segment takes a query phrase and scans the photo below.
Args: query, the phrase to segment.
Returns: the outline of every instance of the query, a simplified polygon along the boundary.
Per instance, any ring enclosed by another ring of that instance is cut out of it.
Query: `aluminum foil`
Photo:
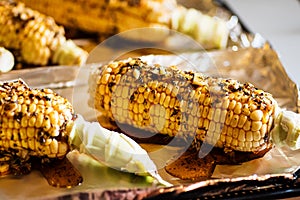
[[[298,90],[296,86],[287,75],[275,51],[266,44],[259,48],[252,47],[240,49],[236,51],[231,49],[222,51],[199,52],[187,53],[179,55],[153,55],[143,56],[142,59],[154,63],[159,63],[163,65],[171,65],[175,64],[184,69],[188,67],[202,72],[208,75],[224,77],[237,79],[241,81],[247,81],[273,94],[281,107],[295,111],[297,110]],[[155,187],[134,176],[116,171],[95,163],[83,155],[79,155],[70,152],[69,157],[72,162],[83,174],[84,180],[83,185],[70,189],[51,188],[39,172],[35,171],[28,175],[20,178],[8,177],[0,179],[0,193],[4,198],[18,198],[20,197],[37,198],[42,196],[51,198],[55,196],[73,194],[80,192],[87,192],[91,190],[96,190],[101,193],[107,191],[117,191],[121,189],[138,189],[155,190]],[[42,88],[46,87],[51,88],[68,99],[73,102],[75,110],[89,120],[95,120],[94,110],[88,106],[88,81],[89,75],[93,68],[101,66],[101,63],[98,63],[79,68],[78,66],[67,67],[61,66],[14,71],[0,76],[0,80],[9,80],[19,78],[24,79],[31,87]],[[247,162],[240,165],[231,165],[233,166],[221,165],[217,166],[212,177],[218,179],[239,177],[260,176],[282,174],[286,173],[292,174],[297,170],[300,165],[300,151],[293,151],[283,148],[274,148],[262,158]],[[162,168],[159,173],[167,180],[176,185],[183,185],[192,184],[193,182],[184,182],[168,175]],[[153,157],[153,160],[159,165],[161,160],[168,159],[168,155],[163,155],[166,157],[160,159]],[[18,188],[18,193],[15,192],[15,188]]]
[[[249,191],[256,191],[262,188],[273,188],[293,183],[297,171],[300,165],[300,151],[292,151],[286,148],[279,148],[275,147],[262,158],[247,162],[240,165],[218,165],[215,170],[211,179],[198,182],[188,182],[179,180],[167,174],[162,168],[159,172],[167,181],[171,182],[176,186],[169,188],[158,187],[147,182],[143,178],[111,169],[98,163],[84,155],[78,155],[75,151],[67,155],[70,160],[82,173],[84,180],[83,185],[69,189],[51,187],[38,171],[34,171],[28,175],[21,177],[5,177],[0,179],[0,199],[55,199],[61,197],[70,198],[83,198],[87,199],[100,198],[116,198],[139,199],[144,198],[155,199],[156,197],[177,198],[186,193],[199,196],[214,196],[223,192],[233,194]],[[243,82],[250,82],[259,88],[272,93],[281,107],[298,112],[298,89],[296,85],[287,75],[281,63],[275,50],[271,48],[269,43],[258,34],[248,33],[244,26],[239,22],[238,18],[228,11],[224,5],[217,5],[208,0],[201,4],[197,1],[178,1],[190,7],[195,7],[213,16],[218,16],[229,21],[232,30],[227,50],[194,51],[172,55],[148,55],[154,52],[143,51],[126,54],[126,56],[142,56],[147,61],[164,65],[177,65],[183,69],[192,69],[205,73],[206,75],[237,79]],[[81,68],[77,66],[56,66],[19,70],[0,75],[0,81],[10,80],[20,78],[24,79],[30,87],[39,88],[51,88],[72,102],[77,113],[82,114],[87,120],[94,121],[95,117],[94,110],[88,106],[88,83],[89,75],[93,68],[103,65],[100,63],[93,63]],[[164,158],[153,157],[153,160],[159,165],[160,160],[169,159],[167,154]],[[108,45],[105,53],[110,54],[115,53]],[[163,45],[167,45],[175,40],[170,39]],[[174,152],[177,149],[169,149]]]

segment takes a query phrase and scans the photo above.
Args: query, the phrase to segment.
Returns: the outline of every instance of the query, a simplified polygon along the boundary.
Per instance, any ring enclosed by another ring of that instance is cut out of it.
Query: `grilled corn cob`
[[[278,111],[278,107],[276,102],[270,94],[256,88],[250,83],[243,84],[235,80],[207,77],[202,74],[190,71],[182,71],[174,67],[164,67],[157,65],[150,65],[140,59],[130,59],[124,61],[112,62],[102,67],[91,75],[90,88],[91,98],[89,103],[104,116],[106,116],[111,122],[119,124],[126,124],[137,128],[155,133],[163,134],[171,137],[179,136],[185,139],[192,137],[194,140],[192,146],[199,150],[201,141],[202,142],[224,149],[225,152],[235,151],[252,152],[258,152],[265,149],[270,148],[270,132],[274,125],[273,123]]]
[[[1,0],[0,3],[0,45],[12,51],[18,61],[28,64],[36,65],[59,64],[59,65],[82,64],[85,62],[87,56],[87,52],[77,46],[70,40],[66,39],[63,27],[56,24],[53,18],[44,15],[23,5],[23,3],[13,3]]]
[[[11,173],[16,174],[20,174],[29,173],[31,169],[31,163],[30,158],[36,158],[41,159],[42,163],[49,162],[55,159],[63,159],[69,151],[76,149],[80,152],[90,155],[98,161],[102,162],[113,168],[120,170],[138,174],[150,174],[162,184],[168,184],[157,174],[157,170],[155,165],[148,155],[147,152],[131,139],[124,135],[104,129],[97,123],[86,122],[80,115],[75,115],[71,103],[64,98],[58,95],[49,89],[38,90],[29,88],[21,79],[16,81],[4,82],[0,83],[0,175]]]
[[[96,0],[78,1],[68,0],[64,1],[56,0],[22,0],[25,4],[46,14],[52,16],[60,23],[68,27],[78,28],[90,32],[99,33],[100,35],[109,36],[128,30],[136,28],[155,27],[175,30],[185,34],[189,35],[202,44],[206,48],[224,48],[227,43],[228,31],[225,21],[206,15],[194,9],[188,9],[176,3],[176,0],[140,0],[136,1],[128,0]],[[161,29],[151,30],[150,36],[136,36],[133,32],[131,37],[138,37],[139,39],[154,40],[159,40],[163,39]],[[67,9],[68,15],[64,15]]]
[[[68,142],[68,138],[72,127],[74,114],[71,104],[65,99],[59,96],[51,90],[46,89],[42,90],[31,89],[21,80],[18,80],[10,82],[5,82],[0,84],[0,137],[0,155],[6,160],[6,167],[8,167],[7,163],[14,162],[14,159],[20,160],[25,163],[32,157],[37,157],[42,158],[45,160],[56,158],[63,158],[70,150]]]

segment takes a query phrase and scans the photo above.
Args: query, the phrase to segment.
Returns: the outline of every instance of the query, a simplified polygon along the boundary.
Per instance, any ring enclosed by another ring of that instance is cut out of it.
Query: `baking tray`
[[[143,178],[114,170],[88,159],[82,162],[81,157],[71,153],[68,158],[82,171],[86,181],[83,185],[76,188],[67,189],[53,188],[49,186],[39,172],[35,171],[28,175],[20,178],[12,177],[5,177],[0,180],[0,199],[16,199],[20,198],[37,199],[157,199],[223,199],[278,198],[298,195],[300,183],[298,177],[300,163],[296,160],[300,160],[300,152],[274,148],[276,149],[264,157],[264,158],[234,166],[219,166],[211,179],[186,183],[174,182],[174,187],[159,187],[145,182]],[[239,36],[239,41],[233,42],[231,46],[238,45],[238,50],[231,49],[203,52],[191,52],[183,54],[179,57],[175,55],[149,55],[144,58],[151,62],[157,62],[169,64],[176,64],[184,68],[186,59],[198,66],[200,62],[206,64],[206,68],[199,70],[209,75],[236,78],[242,81],[249,81],[261,88],[274,94],[275,99],[279,102],[281,107],[298,112],[298,88],[288,77],[276,53],[268,42],[256,34],[252,34],[239,20],[238,27],[242,32],[237,31],[235,37]],[[0,75],[0,80],[8,80],[22,78],[32,87],[39,88],[51,88],[71,101],[74,105],[76,111],[84,116],[90,121],[94,120],[93,109],[87,106],[87,81],[90,71],[95,67],[101,66],[102,63],[94,63],[81,68],[77,66],[57,66],[19,70]],[[222,1],[217,1],[221,8],[231,12],[229,7]],[[281,163],[287,162],[287,165],[267,168],[276,162]],[[213,59],[213,65],[208,65],[204,58]],[[267,167],[257,170],[257,166],[265,163]],[[240,170],[247,166],[252,166],[249,171]],[[138,52],[142,55],[152,53],[147,52]],[[19,188],[17,194],[15,188]],[[104,48],[111,48],[111,45]],[[278,85],[279,80],[282,84]],[[237,34],[245,34],[244,36]]]

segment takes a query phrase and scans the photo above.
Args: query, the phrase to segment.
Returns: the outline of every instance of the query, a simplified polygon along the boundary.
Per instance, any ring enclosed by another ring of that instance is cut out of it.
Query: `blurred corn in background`
[[[96,33],[100,36],[105,38],[121,32],[135,28],[156,27],[160,28],[156,36],[161,38],[161,29],[166,30],[171,29],[189,35],[207,49],[222,48],[226,48],[229,32],[225,21],[217,17],[204,14],[198,10],[180,5],[176,0],[88,0],[21,0],[28,6],[54,18],[59,23],[66,27],[79,29],[91,33]],[[148,38],[153,40],[156,31]],[[134,39],[139,36],[134,35],[129,39]]]
[[[58,25],[53,18],[45,15],[24,5],[23,3],[0,0],[0,46],[1,46],[9,50],[13,53],[16,60],[21,63],[32,66],[59,65],[80,65],[84,63],[87,57],[87,52],[76,45],[65,37],[65,32],[64,27]]]

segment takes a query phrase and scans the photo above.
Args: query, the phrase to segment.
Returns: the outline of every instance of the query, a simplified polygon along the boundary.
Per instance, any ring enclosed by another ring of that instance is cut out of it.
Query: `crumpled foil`
[[[298,91],[297,87],[286,74],[284,68],[281,64],[275,51],[267,43],[259,48],[243,48],[236,51],[230,49],[221,51],[200,52],[186,53],[179,56],[175,55],[153,55],[143,56],[142,59],[154,63],[159,63],[163,65],[177,65],[181,68],[186,69],[189,65],[193,70],[197,70],[209,75],[237,79],[241,81],[247,81],[273,94],[281,107],[293,111],[297,111],[298,105]],[[83,173],[84,181],[82,185],[71,189],[60,189],[50,187],[39,172],[33,172],[25,177],[19,178],[8,177],[0,179],[0,194],[5,198],[16,198],[20,197],[37,198],[41,196],[52,198],[55,196],[75,194],[92,191],[102,195],[122,189],[123,194],[128,194],[123,191],[128,189],[132,193],[141,195],[145,197],[141,191],[148,191],[146,196],[151,194],[155,196],[159,194],[151,184],[146,184],[142,181],[127,174],[115,171],[99,164],[91,165],[91,160],[81,158],[85,156],[70,153],[69,158],[79,170]],[[91,64],[80,68],[76,66],[68,67],[60,66],[14,71],[0,76],[0,80],[8,80],[20,78],[24,79],[29,86],[39,88],[51,88],[71,101],[74,105],[75,110],[89,120],[95,120],[95,114],[93,109],[88,106],[88,81],[89,75],[93,68],[101,66],[101,64]],[[239,178],[244,177],[245,181],[250,176],[262,179],[262,176],[269,180],[269,175],[280,178],[291,175],[298,170],[298,166],[300,166],[300,152],[282,148],[275,147],[262,158],[247,162],[240,165],[218,165],[213,174],[213,178],[209,185],[213,184],[215,177],[219,181],[225,178]],[[176,185],[173,189],[179,193],[186,191],[185,185],[190,191],[192,186],[199,189],[199,183],[187,182],[181,181],[169,175],[162,168],[160,172],[165,179]],[[161,159],[153,158],[156,163]],[[203,182],[201,187],[204,187],[207,182]],[[19,188],[16,194],[15,188]],[[114,178],[117,173],[118,179]],[[169,189],[163,192],[168,193]],[[180,190],[177,189],[181,185]],[[291,181],[289,177],[287,180]]]
[[[185,182],[172,177],[161,169],[160,173],[167,181],[171,182],[176,186],[168,188],[159,187],[145,182],[143,178],[111,169],[96,162],[84,155],[79,155],[72,151],[68,156],[70,160],[82,173],[84,180],[82,185],[71,189],[55,188],[51,187],[40,173],[36,171],[22,177],[14,177],[8,176],[0,179],[0,199],[57,199],[61,198],[74,199],[82,198],[87,199],[105,198],[110,199],[150,199],[163,198],[174,199],[201,197],[205,198],[232,197],[243,195],[250,195],[254,193],[278,191],[296,186],[299,187],[299,181],[294,182],[300,165],[300,151],[292,151],[286,148],[279,148],[275,147],[263,157],[238,165],[221,165],[217,166],[211,179],[198,182]],[[228,49],[224,50],[200,51],[185,52],[178,55],[146,55],[152,52],[136,52],[128,56],[142,56],[147,61],[164,65],[177,65],[183,69],[190,69],[202,72],[208,75],[236,79],[242,82],[250,82],[259,88],[271,93],[279,103],[280,107],[297,112],[299,108],[298,103],[298,87],[287,75],[281,63],[275,50],[271,48],[269,43],[258,34],[249,34],[239,22],[238,18],[228,11],[223,5],[217,7],[211,0],[207,0],[200,3],[193,1],[180,1],[191,7],[195,7],[213,16],[217,16],[229,20],[232,28]],[[19,70],[0,75],[0,81],[22,78],[30,87],[39,88],[51,88],[61,95],[67,98],[72,102],[77,113],[81,114],[89,121],[95,120],[94,110],[88,106],[88,80],[91,70],[95,67],[101,66],[101,63],[94,63],[80,68],[76,66],[58,66]],[[114,52],[107,47],[107,54]],[[160,159],[153,158],[156,163]]]

